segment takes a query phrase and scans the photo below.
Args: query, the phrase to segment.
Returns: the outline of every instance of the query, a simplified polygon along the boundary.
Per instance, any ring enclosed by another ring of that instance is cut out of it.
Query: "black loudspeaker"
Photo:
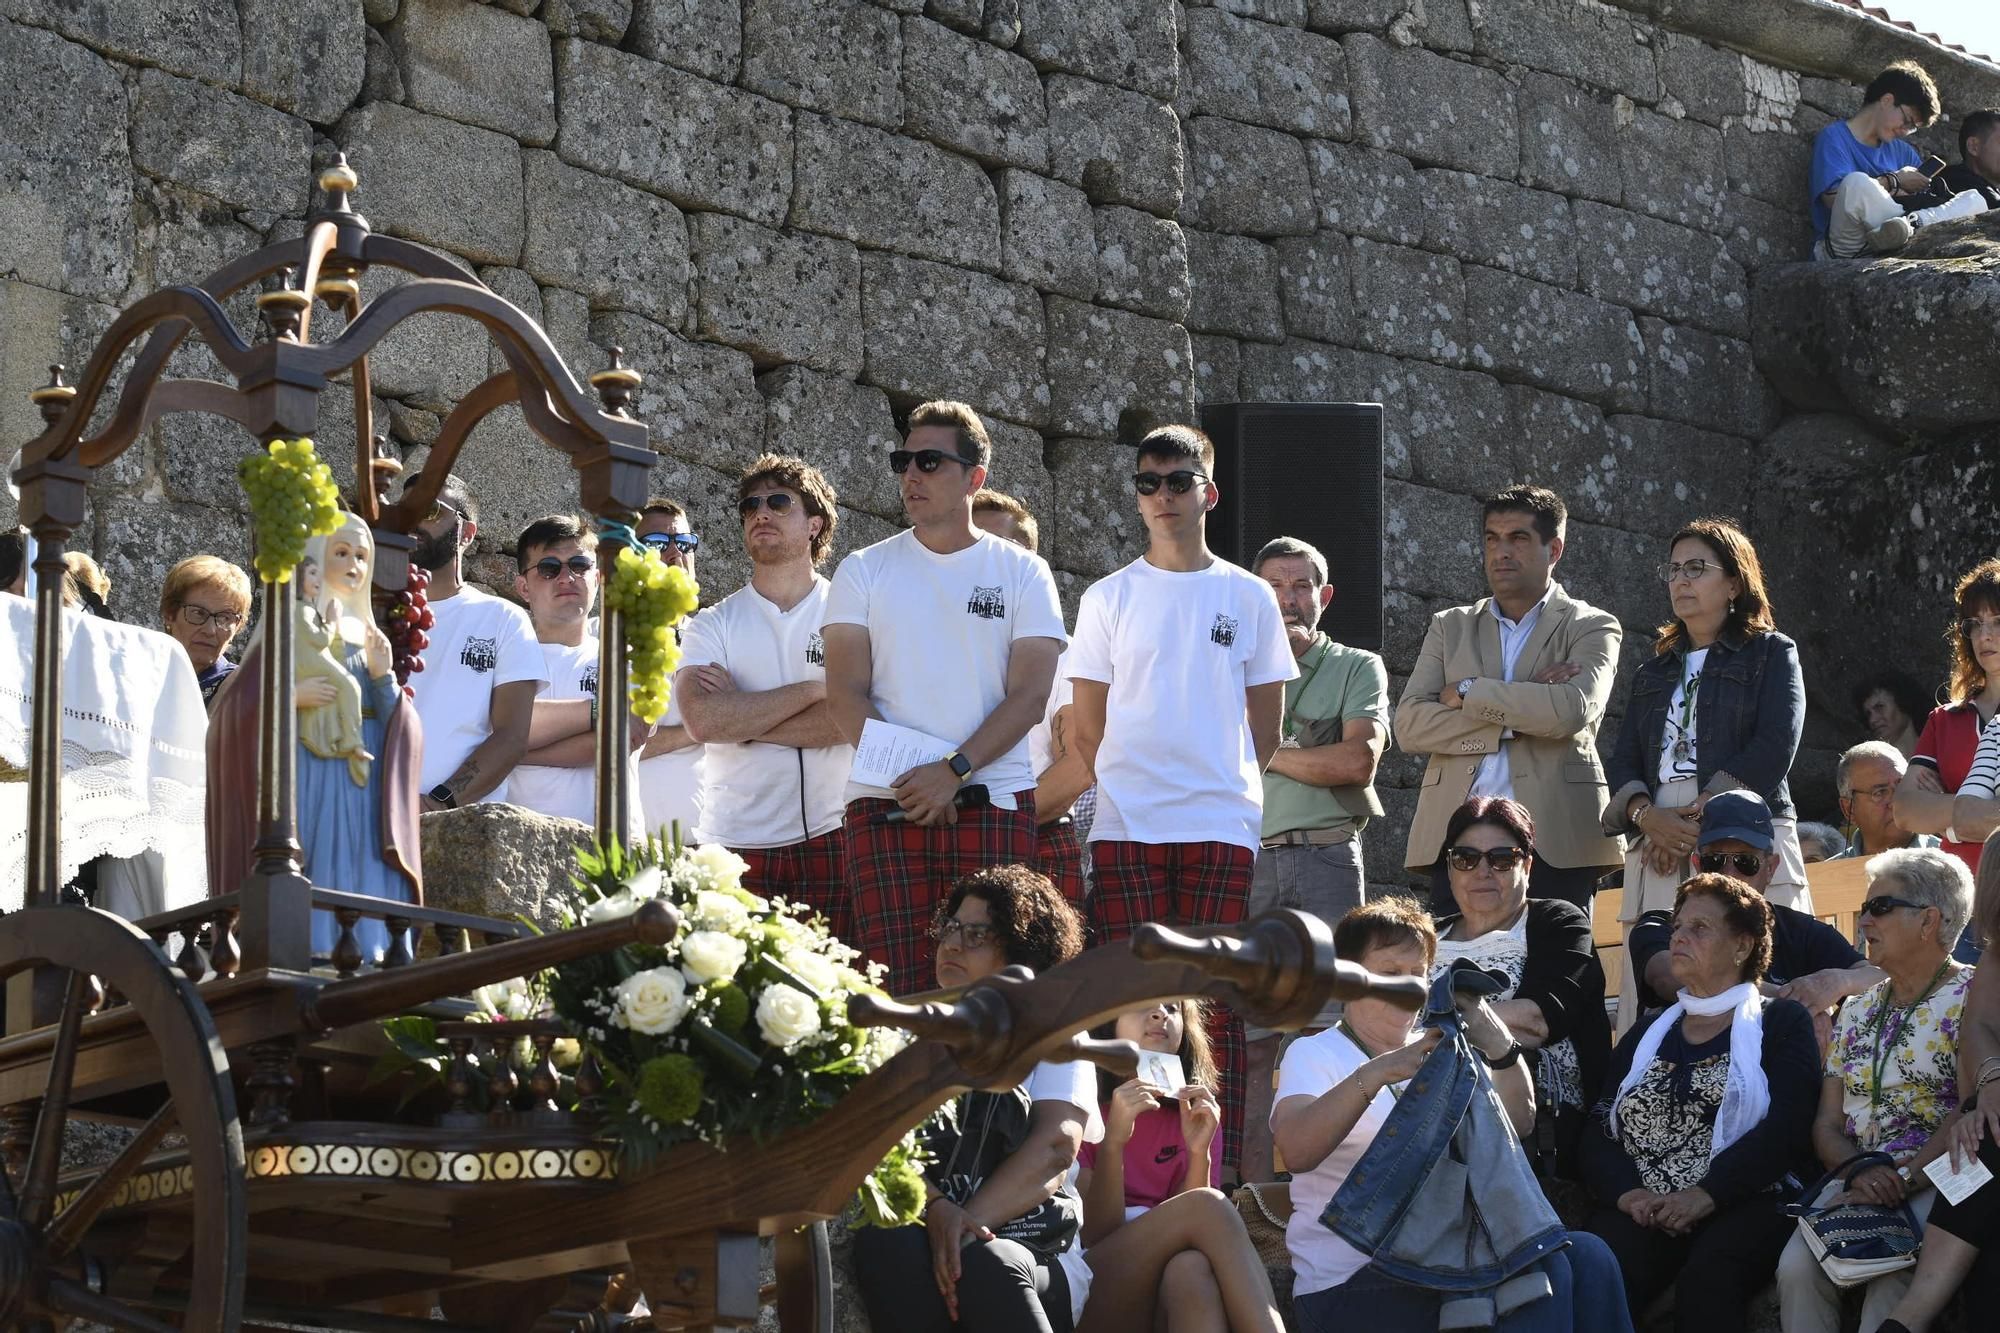
[[[1206,526],[1211,550],[1247,568],[1263,543],[1281,534],[1308,542],[1325,554],[1337,595],[1322,617],[1321,628],[1338,642],[1380,653],[1384,644],[1383,572],[1384,568],[1383,409],[1379,403],[1244,403],[1206,405],[1201,422],[1216,446],[1216,480],[1221,497]]]

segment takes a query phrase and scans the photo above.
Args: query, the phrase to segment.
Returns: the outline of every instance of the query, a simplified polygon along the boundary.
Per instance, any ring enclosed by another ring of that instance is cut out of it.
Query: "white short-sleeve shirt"
[[[1294,1170],[1291,1185],[1292,1213],[1285,1232],[1295,1274],[1294,1291],[1298,1296],[1339,1286],[1368,1264],[1370,1258],[1320,1223],[1321,1214],[1382,1128],[1394,1106],[1394,1096],[1387,1088],[1379,1090],[1345,1138],[1319,1165],[1306,1172]],[[1284,1053],[1272,1102],[1274,1125],[1277,1109],[1292,1097],[1319,1098],[1368,1062],[1368,1057],[1336,1027],[1294,1042]]]
[[[513,603],[467,586],[452,597],[429,603],[435,621],[422,656],[425,670],[411,674],[409,683],[424,733],[420,791],[427,792],[448,780],[470,754],[491,735],[491,701],[495,687],[523,680],[535,680],[539,697],[549,680],[543,654],[526,611]],[[491,802],[509,801],[509,782],[504,779],[480,800]]]
[[[639,764],[639,790],[646,834],[664,837],[670,826],[678,822],[682,839],[691,845],[695,840],[694,831],[701,820],[707,746],[697,743],[678,750],[642,759]],[[683,726],[678,691],[670,691],[668,707],[660,722],[662,726]]]
[[[520,764],[509,777],[510,802],[540,813],[592,823],[595,817],[595,763],[561,767]],[[537,698],[541,701],[560,701],[592,698],[598,694],[599,641],[587,635],[578,647],[544,642],[541,646],[550,684]],[[624,837],[630,846],[643,832],[636,751],[628,755],[628,819]]]
[[[1266,582],[1219,558],[1200,571],[1162,571],[1141,558],[1086,589],[1080,604],[1076,635],[1058,670],[1071,678],[1108,684],[1105,732],[1097,756],[1098,805],[1090,839],[1162,844],[1218,841],[1256,849],[1260,844],[1263,784],[1245,708],[1246,688],[1291,680],[1298,674],[1274,594]]]
[[[974,733],[1006,697],[1006,675],[1013,642],[1027,638],[1067,639],[1054,579],[1045,560],[1011,542],[983,532],[965,549],[942,556],[924,547],[911,530],[848,555],[835,574],[824,623],[860,625],[869,632],[872,667],[870,702],[885,721],[922,731],[956,745]],[[1035,786],[1025,736],[1008,751],[968,776],[968,782],[986,784],[996,805],[1014,809],[1014,794]],[[892,797],[890,790],[848,782],[845,798]]]
[[[753,741],[710,744],[705,763],[697,842],[717,842],[733,848],[765,848],[792,845],[840,826],[853,747],[843,744],[808,749]],[[754,694],[804,682],[825,683],[822,627],[831,583],[815,575],[813,590],[788,610],[782,610],[749,584],[689,620],[683,629],[681,670],[715,664],[728,672],[738,690]]]

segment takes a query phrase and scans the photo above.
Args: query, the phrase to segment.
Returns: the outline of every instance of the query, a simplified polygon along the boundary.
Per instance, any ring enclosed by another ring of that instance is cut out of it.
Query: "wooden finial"
[[[358,187],[358,175],[348,163],[344,152],[336,152],[331,163],[320,171],[317,180],[318,186],[327,196],[326,207],[334,211],[347,211],[349,206],[347,196]]]
[[[63,414],[76,396],[76,389],[64,381],[66,367],[59,363],[50,365],[50,378],[47,384],[30,391],[30,401],[37,406],[46,424],[53,425]]]
[[[257,295],[256,303],[274,338],[287,341],[296,340],[304,313],[311,304],[311,295],[291,287],[293,269],[288,267],[281,271],[277,287]]]
[[[589,383],[598,393],[607,412],[614,416],[623,417],[638,387],[643,381],[643,374],[622,364],[623,348],[614,346],[609,349],[610,364],[606,369],[593,373],[589,378]]]

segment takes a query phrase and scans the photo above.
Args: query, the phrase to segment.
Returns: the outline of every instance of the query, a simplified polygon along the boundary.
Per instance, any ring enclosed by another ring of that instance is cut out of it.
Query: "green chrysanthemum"
[[[636,1098],[643,1112],[663,1125],[675,1125],[690,1122],[699,1108],[703,1089],[703,1076],[697,1063],[689,1055],[674,1053],[654,1058],[641,1066]]]
[[[751,1004],[748,996],[742,988],[733,982],[725,982],[708,988],[715,1007],[710,1021],[717,1030],[733,1036],[743,1031],[751,1015]]]

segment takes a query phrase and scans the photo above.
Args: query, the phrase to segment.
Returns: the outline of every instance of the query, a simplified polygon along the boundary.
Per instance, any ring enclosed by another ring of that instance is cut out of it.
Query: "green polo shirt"
[[[1311,747],[1340,742],[1347,721],[1372,718],[1387,731],[1389,724],[1387,677],[1383,659],[1375,653],[1342,645],[1322,634],[1299,660],[1299,676],[1286,685],[1283,734],[1294,737],[1300,746]],[[1361,831],[1370,817],[1384,813],[1372,784],[1331,788],[1310,786],[1268,770],[1264,776],[1263,837],[1267,839],[1300,830]]]

